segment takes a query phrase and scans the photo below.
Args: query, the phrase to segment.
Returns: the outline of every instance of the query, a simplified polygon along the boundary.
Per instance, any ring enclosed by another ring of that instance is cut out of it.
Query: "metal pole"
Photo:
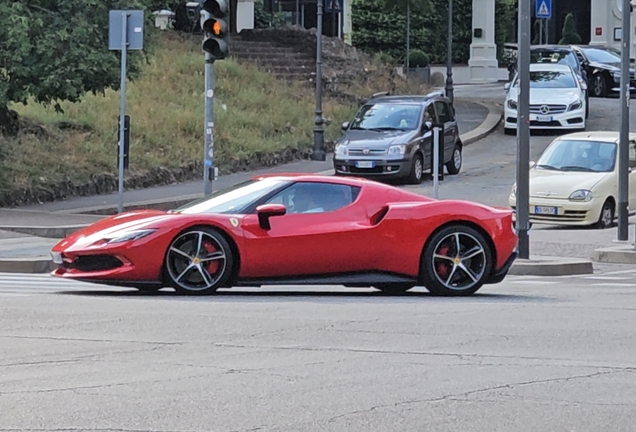
[[[317,42],[316,65],[316,106],[315,117],[314,140],[314,149],[310,159],[317,161],[326,161],[326,155],[324,149],[324,130],[323,126],[324,120],[322,114],[322,49],[323,17],[323,0],[318,0],[317,5]]]
[[[519,239],[518,250],[520,259],[529,259],[530,252],[529,247],[529,175],[530,141],[529,119],[530,61],[531,23],[532,0],[519,0],[519,39],[518,62],[517,70],[519,75],[518,92],[518,115],[517,126],[518,130],[517,137],[518,144],[517,159],[517,197],[516,210],[517,228]]]
[[[206,52],[205,57],[205,116],[204,123],[205,127],[204,136],[204,194],[207,195],[211,194],[213,190],[212,185],[214,178],[214,167],[213,163],[214,145],[213,137],[214,127],[213,112],[214,90],[214,61],[211,54]]]
[[[539,19],[540,28],[539,33],[539,44],[542,45],[543,45],[543,31],[544,27],[543,22],[544,21],[543,19]]]
[[[452,62],[452,58],[453,52],[452,48],[453,34],[453,0],[448,0],[448,23],[447,46],[447,73],[445,93],[447,98],[449,98],[451,103],[454,103],[454,98]]]
[[[629,187],[629,175],[628,171],[629,153],[629,109],[630,93],[629,89],[630,83],[630,0],[623,0],[622,13],[621,62],[620,95],[621,105],[620,114],[621,122],[619,144],[619,169],[618,202],[618,240],[627,241],[629,237],[628,232],[629,217],[628,213]]]
[[[119,144],[119,154],[118,167],[119,173],[118,196],[118,213],[123,213],[124,189],[124,162],[125,158],[124,151],[125,125],[126,91],[127,48],[127,26],[128,12],[122,12],[122,28],[121,51],[121,58],[120,109],[120,115]]]
[[[406,14],[407,26],[406,49],[406,66],[405,75],[408,75],[410,64],[409,58],[410,54],[410,0],[407,0],[407,10]]]
[[[433,127],[433,170],[434,198],[438,200],[439,192],[438,190],[439,186],[439,160],[440,138],[440,127]]]
[[[300,20],[299,15],[299,4],[300,0],[296,0],[296,25],[299,25]]]

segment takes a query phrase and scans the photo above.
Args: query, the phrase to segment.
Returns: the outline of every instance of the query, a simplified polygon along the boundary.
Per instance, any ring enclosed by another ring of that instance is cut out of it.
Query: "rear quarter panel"
[[[505,209],[497,209],[466,201],[431,201],[423,203],[403,203],[389,204],[389,209],[385,217],[377,226],[378,241],[377,247],[384,252],[378,258],[377,266],[383,270],[412,275],[419,275],[421,255],[428,240],[435,231],[444,226],[453,223],[463,223],[480,229],[492,242],[496,269],[501,268],[516,246],[517,238],[512,226],[512,211]]]

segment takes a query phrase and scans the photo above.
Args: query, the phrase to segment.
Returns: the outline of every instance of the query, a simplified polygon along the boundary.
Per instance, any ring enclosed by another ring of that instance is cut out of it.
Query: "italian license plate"
[[[62,254],[58,252],[51,252],[51,256],[53,263],[58,264],[62,264],[63,262],[62,258]]]
[[[536,115],[536,120],[540,122],[549,122],[553,121],[553,117],[551,116],[544,116],[538,115],[537,117]]]
[[[374,168],[375,166],[375,162],[371,161],[357,161],[356,163],[356,167],[359,168]]]
[[[535,205],[534,212],[536,214],[540,214],[557,215],[558,211],[557,207],[536,206]]]

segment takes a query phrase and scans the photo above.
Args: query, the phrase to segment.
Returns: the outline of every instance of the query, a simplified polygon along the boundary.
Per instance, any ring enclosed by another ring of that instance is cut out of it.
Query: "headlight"
[[[621,76],[621,71],[619,70],[620,71],[616,71],[612,72],[613,78],[616,80],[620,80]]]
[[[153,229],[147,229],[145,230],[139,230],[131,231],[120,233],[116,233],[110,236],[105,237],[104,240],[108,243],[120,243],[130,241],[137,240],[151,234],[157,230]]]
[[[347,139],[346,141],[336,144],[335,149],[335,154],[337,155],[346,156],[347,154],[347,146],[349,142]]]
[[[578,201],[583,201],[587,202],[591,200],[593,197],[592,192],[589,190],[576,190],[569,196],[569,200]]]
[[[507,102],[508,109],[509,108],[513,110],[517,110],[517,102],[511,99],[510,98]]]
[[[395,146],[390,146],[388,150],[388,154],[389,156],[394,155],[404,155],[406,150],[406,145],[393,145]]]
[[[579,100],[569,105],[568,111],[571,111],[576,110],[582,108],[583,102]]]

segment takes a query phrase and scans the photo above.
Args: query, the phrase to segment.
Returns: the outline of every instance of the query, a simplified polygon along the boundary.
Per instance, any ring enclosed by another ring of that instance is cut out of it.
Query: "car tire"
[[[607,97],[608,93],[608,83],[606,77],[601,73],[597,73],[592,76],[592,81],[591,92],[594,97]]]
[[[446,165],[447,170],[450,175],[456,175],[460,172],[462,165],[463,161],[462,148],[460,144],[456,143],[453,151],[451,159]]]
[[[516,129],[510,128],[504,128],[504,131],[505,135],[516,135]]]
[[[612,227],[614,223],[615,210],[615,206],[613,201],[609,197],[604,203],[600,213],[599,218],[594,227],[600,229],[606,229]]]
[[[589,100],[589,96],[586,95],[586,102],[585,100],[586,106],[585,115],[585,119],[587,119],[589,118],[590,110]]]
[[[421,267],[422,271],[421,278],[431,294],[437,296],[468,296],[473,294],[481,288],[491,274],[493,254],[485,236],[474,228],[461,224],[453,224],[438,230],[429,238],[423,252]]]
[[[421,153],[416,153],[413,158],[410,172],[408,178],[408,183],[413,184],[421,184],[423,180],[424,175],[423,164],[423,159]]]
[[[385,283],[374,285],[374,288],[378,289],[385,293],[390,294],[402,294],[415,287],[415,284],[407,283]]]
[[[166,252],[164,270],[168,282],[179,294],[194,295],[206,295],[213,294],[219,288],[223,287],[232,273],[234,258],[232,250],[228,242],[223,235],[216,230],[209,227],[193,227],[179,234],[171,243]]]

